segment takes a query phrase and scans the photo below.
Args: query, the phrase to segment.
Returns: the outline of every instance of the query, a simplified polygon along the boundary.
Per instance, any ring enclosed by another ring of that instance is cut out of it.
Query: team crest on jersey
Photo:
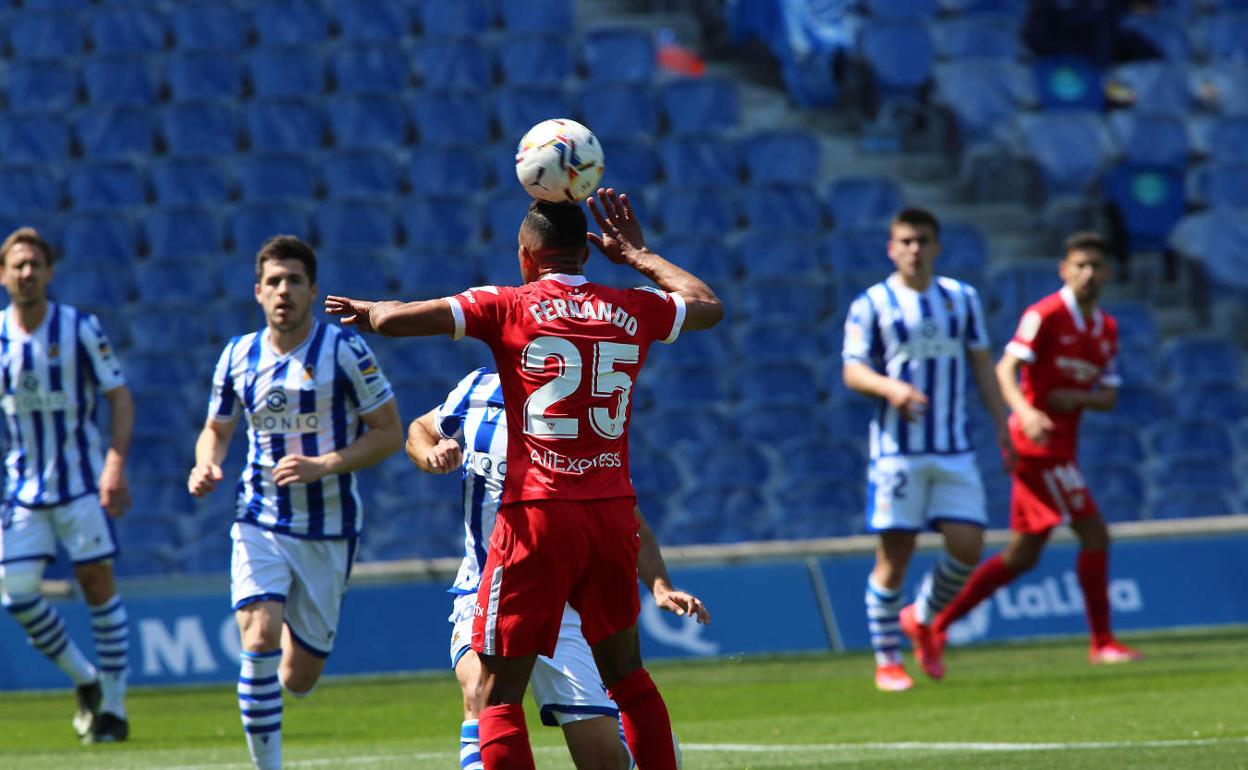
[[[265,407],[271,411],[278,412],[284,411],[286,407],[288,399],[286,392],[281,389],[274,389],[268,393],[265,399]]]
[[[1040,328],[1042,321],[1040,314],[1035,311],[1029,311],[1025,313],[1020,321],[1017,333],[1018,338],[1025,342],[1029,342],[1033,341]]]
[[[921,334],[925,337],[929,338],[933,337],[937,334],[938,330],[936,323],[930,319],[925,319],[922,324],[921,329]]]
[[[309,382],[313,380],[315,375],[315,367],[310,364],[304,366],[304,383]]]
[[[370,358],[362,361],[359,365],[360,374],[366,377],[377,374],[378,373],[378,369],[374,361]]]
[[[472,287],[462,292],[460,296],[464,297],[470,304],[475,304],[476,300],[474,294],[476,292],[484,292],[496,295],[500,294],[496,286],[488,285],[490,286],[484,286]]]
[[[23,390],[30,391],[36,391],[40,388],[40,384],[38,376],[34,372],[26,371],[20,375],[20,386]]]

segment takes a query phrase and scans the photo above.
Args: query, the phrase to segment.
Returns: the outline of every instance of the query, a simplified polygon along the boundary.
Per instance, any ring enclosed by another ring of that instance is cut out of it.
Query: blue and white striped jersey
[[[313,539],[351,538],[359,535],[362,525],[362,506],[353,473],[330,475],[310,484],[297,483],[278,488],[271,477],[276,464],[288,453],[316,456],[346,448],[366,429],[360,418],[393,398],[392,390],[370,349],[359,335],[336,325],[317,321],[304,344],[284,355],[277,354],[268,340],[267,328],[234,338],[227,345],[215,369],[209,417],[226,422],[244,414],[248,427],[248,458],[237,487],[236,519],[292,536]]]
[[[895,275],[861,293],[851,305],[845,325],[843,361],[864,363],[882,374],[911,384],[924,393],[929,402],[920,421],[908,422],[882,398],[870,426],[870,456],[874,458],[893,455],[962,453],[973,450],[966,428],[966,350],[988,348],[983,312],[976,290],[965,282],[937,276],[925,292],[917,292],[905,286]]]
[[[12,305],[5,309],[0,329],[0,374],[3,391],[0,401],[6,418],[7,439],[5,501],[31,507],[56,506],[97,491],[97,480],[102,468],[101,438],[95,423],[98,393],[106,393],[125,384],[121,367],[96,317],[64,304],[49,303],[44,321],[29,336],[17,325]]]
[[[464,446],[463,484],[465,555],[450,592],[459,595],[476,593],[485,561],[489,536],[492,531],[502,494],[507,465],[507,425],[503,405],[503,395],[498,375],[481,367],[463,378],[438,408],[435,416],[439,433],[445,438],[461,440]]]

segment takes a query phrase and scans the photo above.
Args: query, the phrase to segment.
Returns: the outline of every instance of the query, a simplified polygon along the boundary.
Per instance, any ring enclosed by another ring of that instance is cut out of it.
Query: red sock
[[[642,667],[617,682],[608,692],[619,708],[626,739],[639,770],[677,770],[669,716],[663,699],[646,670]]]
[[[1077,559],[1077,574],[1084,596],[1085,607],[1093,645],[1098,647],[1114,640],[1110,628],[1110,609],[1108,595],[1108,555],[1106,550],[1080,550]]]
[[[943,632],[954,622],[967,614],[980,603],[1016,577],[1005,565],[1000,554],[995,554],[977,567],[957,595],[933,620],[932,626],[935,630]]]
[[[494,770],[536,770],[528,737],[522,704],[504,704],[484,708],[479,715],[479,743],[483,765]]]

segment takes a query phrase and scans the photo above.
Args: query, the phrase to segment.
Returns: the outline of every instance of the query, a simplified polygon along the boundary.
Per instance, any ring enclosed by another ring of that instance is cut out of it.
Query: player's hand
[[[1042,445],[1047,443],[1055,426],[1050,417],[1040,410],[1032,408],[1019,413],[1020,424],[1025,436],[1034,443]]]
[[[331,316],[337,317],[344,326],[349,326],[360,332],[371,333],[375,332],[369,314],[376,302],[352,299],[350,298],[330,295],[325,298],[324,306],[326,313]]]
[[[608,260],[615,263],[627,264],[629,253],[641,251],[645,248],[645,238],[640,224],[635,217],[628,196],[624,194],[617,194],[614,188],[598,188],[597,194],[586,199],[591,213],[602,232],[601,236],[591,232],[586,234],[587,240],[599,249]]]
[[[98,480],[100,503],[110,517],[116,518],[122,516],[132,506],[132,500],[124,472],[119,464],[106,459],[104,467]]]
[[[327,475],[328,469],[321,458],[295,454],[290,454],[282,457],[274,468],[273,477],[277,486],[284,487],[296,483],[310,483],[318,480]]]
[[[1055,389],[1049,393],[1046,402],[1046,406],[1055,413],[1067,413],[1075,411],[1083,407],[1083,392],[1072,389]]]
[[[911,384],[895,380],[887,398],[889,404],[899,412],[903,418],[909,421],[916,421],[922,418],[928,403],[927,397]]]
[[[426,459],[432,473],[445,474],[457,469],[463,464],[463,452],[458,442],[452,439],[443,439],[428,451]]]
[[[673,613],[679,616],[689,616],[695,618],[698,623],[705,625],[710,623],[711,615],[701,600],[690,594],[661,585],[656,585],[653,592],[654,600],[659,608]]]
[[[199,464],[192,468],[188,478],[187,487],[190,494],[196,497],[202,497],[212,492],[224,476],[220,465],[210,464]]]

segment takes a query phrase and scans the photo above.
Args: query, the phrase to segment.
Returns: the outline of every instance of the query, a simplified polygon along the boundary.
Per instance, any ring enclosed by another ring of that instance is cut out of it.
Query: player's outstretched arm
[[[680,294],[686,305],[686,314],[682,330],[692,331],[714,327],[723,317],[724,313],[721,301],[705,282],[647,248],[642,227],[634,215],[627,194],[619,194],[612,188],[601,189],[587,200],[590,211],[603,234],[587,233],[587,240],[598,248],[609,261],[628,265],[644,275],[665,291]]]
[[[109,403],[110,415],[110,445],[105,456],[102,470],[98,480],[99,496],[101,505],[111,517],[120,517],[131,507],[132,501],[125,474],[124,465],[132,439],[134,418],[134,402],[128,387],[121,385],[103,394]]]
[[[316,456],[288,454],[278,461],[273,473],[274,482],[279,486],[285,486],[295,483],[310,483],[328,475],[348,473],[376,464],[397,451],[403,444],[403,433],[396,400],[392,397],[380,406],[359,416],[368,429],[350,444],[339,450]]]
[[[405,449],[410,460],[424,472],[435,474],[446,474],[459,468],[463,462],[463,452],[458,442],[453,439],[443,438],[436,428],[436,408],[412,421],[408,428]]]
[[[193,496],[202,497],[212,492],[223,477],[221,465],[225,458],[231,438],[238,422],[238,417],[228,420],[219,420],[209,417],[200,433],[195,446],[195,465],[189,473],[187,484],[188,490]]]
[[[325,309],[328,314],[338,318],[342,324],[361,332],[376,333],[385,336],[429,336],[454,333],[455,321],[450,307],[445,299],[424,300],[408,302],[390,301],[377,302],[330,295],[325,298]]]
[[[650,588],[656,604],[659,608],[672,612],[677,615],[694,617],[699,624],[710,624],[711,615],[700,599],[686,592],[677,590],[672,587],[657,540],[639,508],[635,507],[634,512],[638,520],[640,544],[638,559],[638,573],[643,583]]]

